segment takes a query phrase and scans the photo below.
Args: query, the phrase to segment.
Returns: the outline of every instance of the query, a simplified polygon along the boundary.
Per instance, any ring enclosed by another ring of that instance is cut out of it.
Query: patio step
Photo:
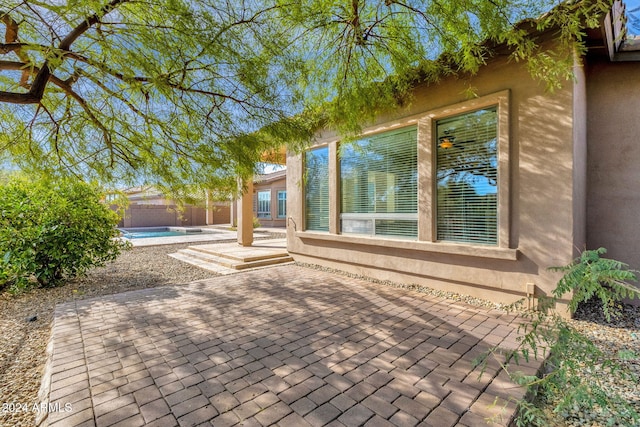
[[[236,244],[228,244],[224,245],[214,244],[191,246],[169,255],[174,258],[198,267],[221,274],[227,274],[241,270],[280,264],[293,261],[293,259],[288,253],[282,240],[275,240],[271,241],[261,241],[250,247],[243,247]]]
[[[179,252],[169,254],[170,258],[171,257],[181,261],[218,274],[224,275],[238,272],[238,270],[232,269],[216,263],[212,262],[208,262],[192,256]]]

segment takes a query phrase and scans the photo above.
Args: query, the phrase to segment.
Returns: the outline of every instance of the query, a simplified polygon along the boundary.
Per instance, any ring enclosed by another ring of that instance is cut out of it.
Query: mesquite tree
[[[0,31],[5,37],[0,46],[0,158],[25,168],[95,177],[105,182],[146,179],[167,185],[194,184],[220,188],[234,187],[237,174],[248,176],[264,151],[285,142],[304,143],[318,126],[328,123],[346,131],[354,131],[362,121],[406,101],[411,86],[451,73],[473,74],[502,44],[516,60],[528,59],[533,73],[555,81],[571,72],[572,54],[561,58],[539,50],[532,31],[553,28],[567,46],[579,46],[583,26],[594,24],[610,2],[603,0],[568,2],[554,8],[556,1],[500,0],[429,0],[252,0],[232,1],[210,0],[4,0],[0,8]]]
[[[165,1],[112,0],[60,1],[4,1],[0,15],[6,42],[0,45],[0,115],[0,146],[3,153],[23,166],[54,171],[59,170],[121,180],[146,176],[163,183],[202,182],[215,187],[234,186],[236,173],[250,173],[256,157],[278,138],[296,130],[292,122],[284,119],[295,112],[295,94],[287,90],[298,77],[288,71],[297,68],[296,59],[286,53],[287,29],[273,24],[274,9],[247,2]],[[260,128],[268,137],[257,138],[254,132]],[[277,122],[277,129],[267,125]]]

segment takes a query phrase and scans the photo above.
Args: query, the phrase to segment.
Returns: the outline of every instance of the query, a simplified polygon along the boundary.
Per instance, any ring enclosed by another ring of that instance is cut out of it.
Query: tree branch
[[[61,50],[70,50],[72,44],[83,34],[94,25],[99,22],[102,17],[115,9],[120,4],[127,2],[131,0],[111,0],[108,4],[102,7],[99,12],[89,17],[75,28],[63,39],[58,47]]]
[[[95,115],[86,101],[78,93],[74,91],[69,83],[53,75],[49,75],[49,80],[74,99],[83,108],[90,119],[100,130],[103,134],[107,146],[112,150],[112,143],[109,131],[107,129],[104,125]],[[26,64],[12,61],[0,61],[0,70],[20,70],[25,68]],[[0,99],[3,99],[3,96],[20,95],[27,95],[29,94],[16,94],[9,92],[0,92]],[[33,67],[32,72],[39,73],[40,71],[37,67]]]
[[[74,99],[83,109],[91,121],[102,133],[105,143],[109,149],[111,154],[111,167],[114,163],[114,150],[110,132],[106,127],[96,116],[87,102],[67,84],[62,80],[56,77],[52,76],[51,81],[57,86]]]
[[[49,60],[45,60],[43,64],[39,69],[28,92],[24,93],[19,93],[0,91],[0,101],[18,104],[24,104],[39,103],[42,99],[45,90],[55,68],[51,65]],[[76,26],[61,42],[57,50],[70,51],[72,44],[92,26],[99,22],[101,18],[113,10],[118,6],[131,0],[112,0],[101,8],[99,12],[86,18],[83,22]],[[5,38],[7,43],[13,43],[17,42],[17,37],[18,25],[8,14],[2,15],[2,20],[7,28]],[[24,58],[19,58],[25,62]],[[54,81],[55,77],[50,80]]]
[[[11,52],[15,52],[19,59],[24,62],[29,62],[29,58],[22,50],[23,44],[18,42],[19,24],[7,13],[5,13],[0,20],[4,23],[6,28],[5,35],[5,44],[0,45],[1,46],[6,46],[8,50],[6,51],[0,50],[0,53],[5,54]],[[29,74],[25,71],[23,71],[19,84],[22,87],[28,87],[28,78]]]
[[[13,42],[8,42],[6,43],[0,43],[0,54],[7,54],[11,52],[15,52],[19,51],[24,47],[29,46],[25,43]]]
[[[9,43],[17,41],[18,31],[18,24],[8,13],[4,13],[0,18],[0,21],[4,24],[6,28],[5,35],[5,43]]]
[[[76,70],[78,77],[82,76],[88,79],[107,93],[111,96],[119,100],[130,108],[132,112],[143,118],[147,119],[147,116],[141,111],[131,102],[123,96],[119,94],[112,90],[102,83],[100,79],[95,77],[89,73],[88,73],[83,70]]]
[[[222,99],[226,99],[240,105],[247,104],[252,105],[248,100],[239,98],[229,94],[187,87],[177,83],[173,83],[166,78],[163,83],[173,90],[185,93],[193,93]],[[149,77],[135,76],[133,77],[127,76],[106,67],[102,69],[101,64],[95,64],[87,58],[82,57],[87,63],[120,80],[126,82],[143,82],[150,83],[157,79]],[[29,97],[32,92],[24,93],[17,93],[0,91],[0,101],[11,99],[14,101],[6,101],[18,104],[27,104],[39,102],[41,98],[36,100],[33,96]],[[40,75],[41,70],[37,67],[30,67],[29,64],[15,61],[0,61],[0,70],[21,70]],[[60,79],[52,74],[50,74],[50,78],[56,85],[60,86],[57,82],[71,88],[70,83]]]

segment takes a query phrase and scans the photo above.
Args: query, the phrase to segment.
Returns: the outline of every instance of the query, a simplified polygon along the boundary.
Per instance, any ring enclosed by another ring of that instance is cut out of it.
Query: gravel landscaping
[[[590,339],[607,357],[618,361],[632,376],[624,380],[607,375],[607,371],[602,369],[600,363],[585,363],[583,376],[590,376],[608,391],[619,394],[632,404],[636,412],[640,413],[640,387],[638,386],[640,377],[640,307],[626,304],[621,306],[620,314],[607,323],[600,305],[594,302],[579,306],[575,318],[571,322],[578,332]],[[565,426],[627,426],[617,420],[612,423],[610,417],[603,414],[598,407],[589,412],[575,410],[567,415]],[[623,352],[631,352],[634,354],[628,359],[618,357]]]
[[[46,349],[55,305],[62,302],[151,287],[185,284],[197,280],[213,277],[216,274],[182,263],[166,255],[189,245],[185,244],[134,248],[106,267],[95,269],[85,278],[79,278],[55,289],[37,289],[27,294],[15,296],[0,292],[0,402],[3,406],[0,410],[0,426],[33,426],[35,418],[34,411],[9,411],[8,405],[16,404],[32,406],[38,402],[38,392],[46,358]],[[633,372],[640,376],[640,361],[636,358],[640,350],[640,307],[625,306],[623,314],[607,324],[598,305],[587,304],[582,306],[572,324],[591,339],[611,357],[617,357],[619,350],[631,350],[636,352],[636,357],[623,362]],[[605,426],[606,420],[599,419],[595,410],[593,414],[576,413],[571,415],[565,426]],[[610,384],[612,389],[622,393],[640,410],[640,392],[636,382]],[[590,367],[585,370],[585,375],[602,375],[606,381],[606,374]],[[446,298],[465,298],[450,294],[442,294]],[[469,300],[469,303],[486,304],[486,302]],[[414,289],[418,291],[433,292],[427,289]]]

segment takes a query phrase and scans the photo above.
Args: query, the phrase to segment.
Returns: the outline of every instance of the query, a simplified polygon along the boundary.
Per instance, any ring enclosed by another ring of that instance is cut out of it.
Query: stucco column
[[[233,228],[237,226],[237,200],[234,195],[230,199],[230,224]]]
[[[214,208],[213,201],[211,197],[211,193],[210,190],[206,190],[205,195],[206,193],[206,217],[205,221],[206,225],[210,225],[214,224]]]
[[[244,246],[251,246],[253,241],[253,183],[250,179],[246,184],[246,188],[243,192],[242,186],[243,182],[242,179],[238,179],[239,188],[242,193],[237,202],[237,237],[239,245]]]

